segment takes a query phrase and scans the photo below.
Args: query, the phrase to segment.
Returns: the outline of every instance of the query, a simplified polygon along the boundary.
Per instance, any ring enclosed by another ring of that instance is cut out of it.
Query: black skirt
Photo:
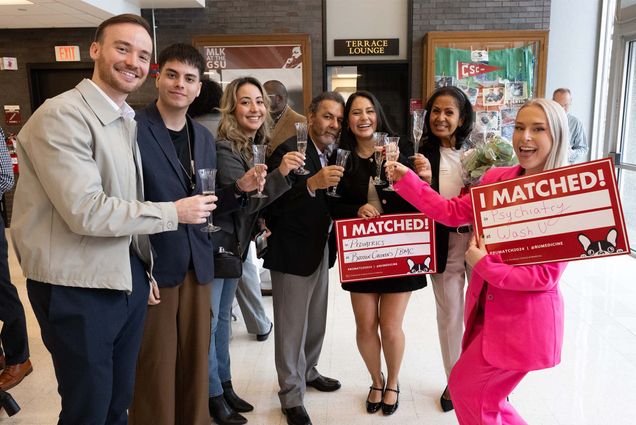
[[[350,292],[361,293],[393,293],[408,292],[420,289],[427,286],[427,281],[425,275],[419,275],[415,276],[408,276],[387,278],[383,279],[360,281],[344,283],[342,285],[342,289]]]

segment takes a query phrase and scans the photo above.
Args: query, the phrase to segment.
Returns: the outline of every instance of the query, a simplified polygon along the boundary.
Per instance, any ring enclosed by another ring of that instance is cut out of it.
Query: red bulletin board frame
[[[615,179],[613,162],[608,158],[555,169],[537,174],[471,188],[476,234],[484,236],[487,252],[500,254],[505,263],[519,265],[578,260],[596,257],[628,254],[630,250],[622,209]]]
[[[336,228],[340,281],[344,283],[365,280],[373,280],[391,277],[436,273],[436,267],[434,222],[424,214],[418,213],[384,215],[373,219],[345,219],[335,221]]]

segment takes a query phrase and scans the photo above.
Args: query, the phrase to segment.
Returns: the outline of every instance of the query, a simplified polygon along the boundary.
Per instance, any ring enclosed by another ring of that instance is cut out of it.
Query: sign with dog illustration
[[[418,213],[384,215],[373,219],[348,219],[335,221],[336,230],[340,277],[342,283],[364,280],[370,280],[436,272],[434,222],[423,214]]]
[[[594,257],[629,254],[629,244],[611,159],[608,158],[560,168],[533,175],[471,188],[476,234],[483,235],[487,251],[491,254],[500,254],[504,262],[517,265],[576,260]]]

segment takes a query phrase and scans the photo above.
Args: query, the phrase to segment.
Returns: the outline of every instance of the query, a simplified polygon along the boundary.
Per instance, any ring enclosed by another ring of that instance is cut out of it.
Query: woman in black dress
[[[382,408],[384,414],[389,415],[397,411],[399,399],[399,383],[398,376],[404,352],[405,338],[402,327],[405,311],[412,291],[426,286],[426,278],[421,275],[410,277],[401,277],[346,283],[342,287],[351,293],[351,300],[356,322],[356,336],[358,348],[373,381],[366,402],[367,411],[372,414]],[[330,199],[330,208],[334,219],[355,218],[372,218],[384,214],[416,212],[414,208],[395,193],[382,190],[387,184],[376,186],[371,182],[376,170],[373,133],[379,131],[393,135],[380,104],[374,95],[365,91],[358,91],[350,96],[345,107],[340,147],[351,151],[345,173],[338,186],[338,193],[342,197]],[[387,369],[386,383],[382,374],[381,353],[384,353]],[[399,160],[404,163],[407,159],[401,155]],[[382,179],[387,180],[382,173]]]

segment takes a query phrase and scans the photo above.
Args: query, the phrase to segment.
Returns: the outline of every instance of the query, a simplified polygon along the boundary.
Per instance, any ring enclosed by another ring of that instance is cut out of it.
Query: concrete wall
[[[594,100],[598,57],[599,31],[601,12],[601,2],[597,0],[559,0],[552,2],[552,7],[550,19],[550,39],[549,43],[546,93],[546,97],[551,97],[552,92],[558,87],[567,87],[572,91],[573,101],[570,111],[582,121],[589,141],[591,137]]]

